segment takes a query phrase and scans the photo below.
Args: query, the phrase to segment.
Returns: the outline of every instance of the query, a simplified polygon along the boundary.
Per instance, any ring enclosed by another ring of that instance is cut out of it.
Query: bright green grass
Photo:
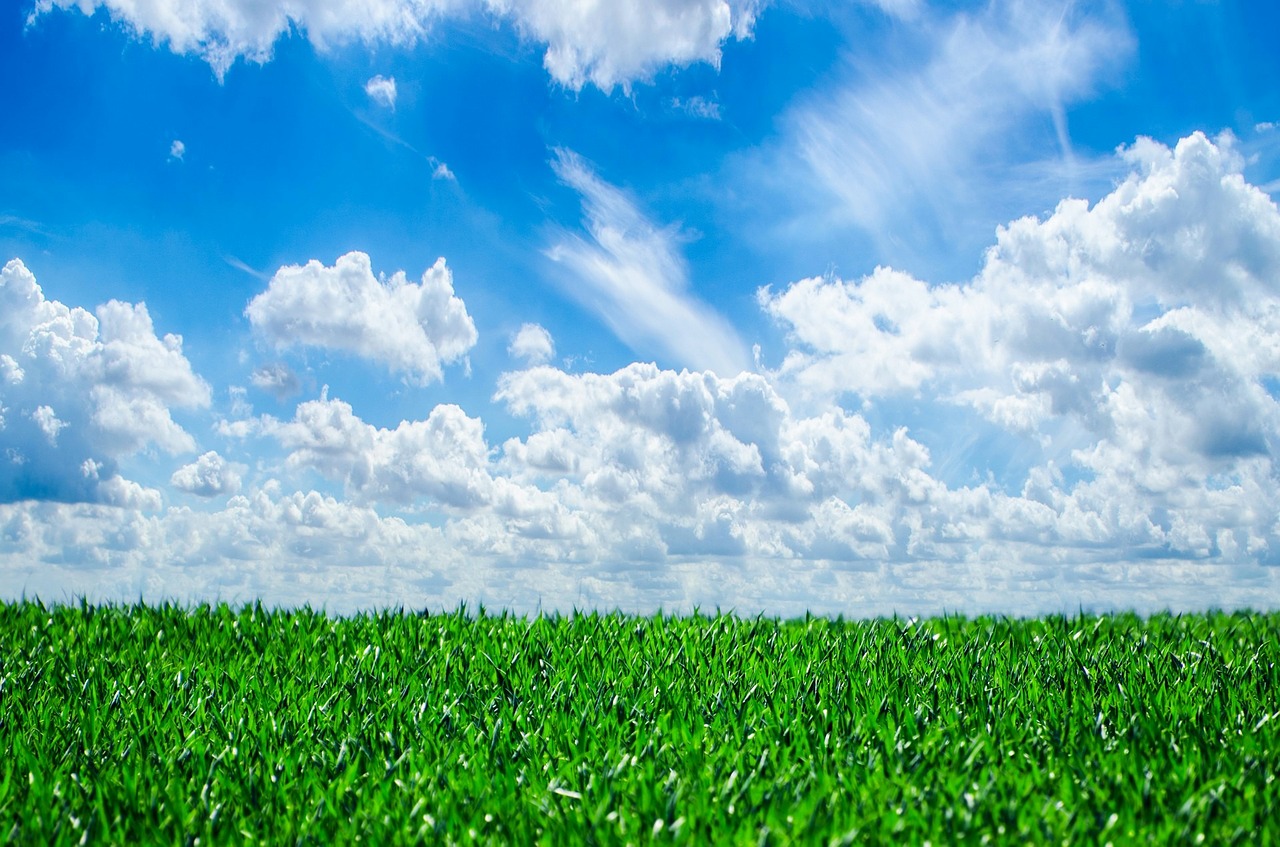
[[[226,608],[56,607],[0,604],[0,843],[91,843],[666,843],[999,842],[1020,843],[1265,843],[1280,840],[1280,615],[1235,615],[846,622],[606,615],[526,619],[508,616],[387,614],[337,619],[318,613]]]

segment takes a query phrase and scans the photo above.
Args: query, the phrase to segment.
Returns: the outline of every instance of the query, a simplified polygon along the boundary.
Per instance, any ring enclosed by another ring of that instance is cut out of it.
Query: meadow
[[[463,609],[448,614],[380,613],[340,618],[305,609],[59,605],[0,603],[0,842],[27,844],[522,844],[1181,843],[1248,844],[1280,841],[1280,614],[1133,615],[860,621],[606,614],[520,617]]]

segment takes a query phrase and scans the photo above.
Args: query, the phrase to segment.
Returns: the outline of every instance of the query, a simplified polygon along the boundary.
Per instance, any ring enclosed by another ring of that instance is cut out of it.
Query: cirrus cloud
[[[728,321],[689,291],[688,270],[679,252],[677,230],[657,227],[625,192],[601,179],[586,161],[570,150],[557,150],[552,165],[560,179],[580,195],[588,238],[565,231],[545,253],[569,273],[564,287],[570,295],[599,315],[621,340],[643,357],[661,353],[688,367],[712,369],[726,376],[747,369],[746,346]]]

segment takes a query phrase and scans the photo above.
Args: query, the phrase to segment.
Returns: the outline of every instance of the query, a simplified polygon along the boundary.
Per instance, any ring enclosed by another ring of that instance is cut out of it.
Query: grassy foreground
[[[685,843],[1024,842],[1045,843],[1268,843],[1280,838],[1280,615],[1134,616],[862,622],[602,615],[524,619],[511,616],[380,614],[338,620],[319,613],[227,608],[46,606],[0,604],[0,843],[76,843]]]

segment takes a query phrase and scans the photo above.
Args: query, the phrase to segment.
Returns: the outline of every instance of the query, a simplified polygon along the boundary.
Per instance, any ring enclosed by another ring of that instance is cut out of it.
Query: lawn
[[[380,613],[341,618],[306,609],[60,605],[0,603],[0,839],[15,843],[308,844],[843,843],[1255,843],[1280,840],[1280,614],[1133,615],[863,621],[603,614],[521,617],[461,609],[449,614]]]

